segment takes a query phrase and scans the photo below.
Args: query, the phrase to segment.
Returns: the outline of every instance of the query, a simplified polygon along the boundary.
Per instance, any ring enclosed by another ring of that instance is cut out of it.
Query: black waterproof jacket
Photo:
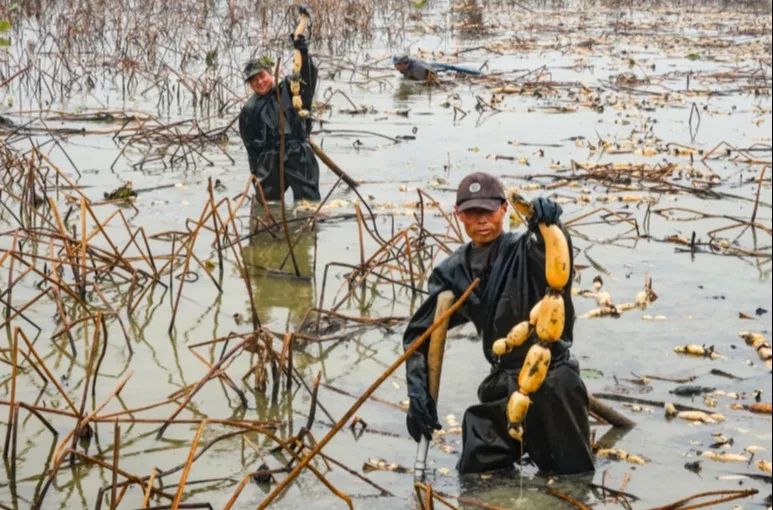
[[[512,327],[523,320],[527,320],[531,309],[543,296],[547,287],[545,272],[544,244],[539,233],[520,234],[505,232],[496,241],[495,251],[487,274],[460,310],[452,316],[449,328],[472,321],[482,341],[481,346],[485,357],[493,367],[518,370],[522,365],[529,347],[535,342],[531,339],[505,356],[498,358],[492,355],[491,348],[495,340],[505,337]],[[404,333],[403,343],[406,348],[432,324],[438,294],[444,290],[451,289],[458,298],[474,279],[468,259],[471,246],[469,243],[457,250],[433,270],[428,283],[429,296],[413,316]],[[427,390],[426,369],[426,359],[429,342],[425,342],[409,359],[406,364],[409,396],[424,396]],[[552,344],[552,364],[563,362],[568,357],[573,338],[574,309],[571,297],[571,285],[567,285],[563,293],[565,309],[565,325],[562,339]],[[567,239],[571,249],[571,240],[567,233]]]
[[[243,107],[239,117],[239,131],[248,154],[250,170],[260,181],[267,199],[276,200],[282,195],[279,186],[279,148],[280,142],[279,119],[279,102],[276,100],[276,88],[263,96],[254,93]],[[295,199],[319,200],[319,168],[313,152],[307,141],[311,128],[311,119],[302,119],[293,107],[289,81],[287,76],[279,83],[278,87],[285,118],[284,130],[285,138],[285,186],[292,187]],[[301,96],[304,108],[310,110],[317,82],[317,70],[305,47],[300,50],[302,55],[301,80]]]
[[[466,408],[462,425],[463,447],[457,467],[461,474],[474,473],[510,467],[526,452],[541,471],[562,474],[591,473],[594,468],[589,439],[588,394],[579,374],[579,364],[570,355],[575,315],[569,284],[564,288],[565,326],[561,340],[551,344],[552,358],[547,376],[540,388],[530,395],[532,402],[524,423],[525,436],[522,444],[509,436],[506,410],[509,395],[518,388],[518,375],[528,350],[534,342],[534,335],[523,345],[501,358],[492,355],[491,348],[494,341],[505,336],[515,324],[527,319],[532,306],[542,298],[547,287],[545,275],[544,244],[539,233],[519,235],[505,232],[495,243],[488,267],[481,277],[481,283],[458,312],[452,317],[450,327],[472,320],[482,340],[483,354],[492,366],[478,388],[478,403]],[[408,347],[433,321],[437,297],[440,290],[451,289],[457,297],[473,282],[469,260],[470,247],[469,243],[455,252],[432,272],[429,284],[430,296],[413,317],[404,335],[404,345]],[[412,400],[428,399],[426,358],[428,341],[406,362],[408,393]],[[571,254],[571,239],[565,232]]]

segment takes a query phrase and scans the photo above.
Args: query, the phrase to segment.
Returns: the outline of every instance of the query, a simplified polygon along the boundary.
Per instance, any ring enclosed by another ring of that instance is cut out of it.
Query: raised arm
[[[302,119],[308,119],[316,86],[317,70],[308,52],[308,44],[303,33],[306,29],[310,19],[310,13],[304,6],[299,7],[300,20],[295,30],[290,36],[294,47],[293,56],[293,72],[288,78],[292,99],[292,105]],[[310,128],[310,123],[307,122],[307,132]]]
[[[425,342],[406,362],[406,377],[409,401],[409,409],[407,417],[407,428],[414,440],[418,441],[423,436],[429,439],[433,429],[439,429],[440,425],[437,418],[436,404],[430,395],[428,376],[428,354],[429,342]],[[442,268],[436,268],[430,277],[428,285],[429,296],[415,313],[406,328],[403,339],[404,348],[406,348],[433,324],[439,294],[445,290],[453,290],[447,279],[442,277]],[[449,324],[449,329],[469,321],[463,308],[451,317]]]
[[[310,110],[315,92],[317,80],[318,71],[309,53],[307,41],[302,34],[298,38],[294,39],[294,48],[300,52],[301,58],[301,66],[299,74],[301,78],[300,89],[300,94],[304,109]]]

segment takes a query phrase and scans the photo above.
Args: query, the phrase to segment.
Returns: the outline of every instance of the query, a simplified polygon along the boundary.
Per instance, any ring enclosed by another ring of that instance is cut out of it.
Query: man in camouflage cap
[[[307,141],[311,128],[311,120],[300,116],[294,107],[288,78],[282,79],[279,84],[275,84],[274,71],[275,63],[269,56],[265,55],[260,58],[248,61],[243,70],[243,77],[254,93],[243,107],[239,117],[239,129],[241,137],[247,151],[251,173],[256,176],[267,200],[279,200],[284,190],[280,189],[280,139],[279,122],[280,100],[284,116],[284,130],[285,146],[284,175],[285,188],[291,187],[295,199],[319,200],[319,168],[314,154]],[[308,48],[304,35],[293,38],[294,48],[300,51],[302,59],[300,96],[305,110],[310,110],[317,79],[317,70],[308,52]]]

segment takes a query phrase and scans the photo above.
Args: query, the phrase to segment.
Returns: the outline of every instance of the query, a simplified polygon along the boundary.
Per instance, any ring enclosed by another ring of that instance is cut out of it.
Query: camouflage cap
[[[253,59],[247,62],[243,70],[243,77],[245,82],[249,81],[254,76],[260,73],[262,70],[273,71],[275,64],[274,60],[269,55],[263,55],[257,59]]]

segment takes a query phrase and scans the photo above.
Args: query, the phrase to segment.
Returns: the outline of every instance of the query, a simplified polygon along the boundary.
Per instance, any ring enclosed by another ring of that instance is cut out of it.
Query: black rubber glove
[[[307,51],[308,47],[307,42],[305,37],[302,33],[296,38],[292,32],[290,38],[292,42],[294,48],[303,51]]]
[[[532,216],[529,221],[529,225],[533,230],[539,223],[543,223],[550,225],[557,223],[562,213],[562,209],[560,205],[551,199],[540,197],[531,201],[533,212]]]
[[[422,435],[430,440],[433,430],[441,428],[437,415],[436,404],[429,394],[428,390],[426,357],[420,352],[414,352],[414,354],[406,360],[406,380],[408,389],[409,405],[406,421],[408,431],[412,438],[418,442]]]
[[[433,399],[428,395],[421,397],[410,396],[409,409],[406,418],[406,425],[409,433],[414,440],[418,442],[422,436],[428,439],[432,438],[433,430],[437,430],[441,428],[437,415],[436,405]]]

